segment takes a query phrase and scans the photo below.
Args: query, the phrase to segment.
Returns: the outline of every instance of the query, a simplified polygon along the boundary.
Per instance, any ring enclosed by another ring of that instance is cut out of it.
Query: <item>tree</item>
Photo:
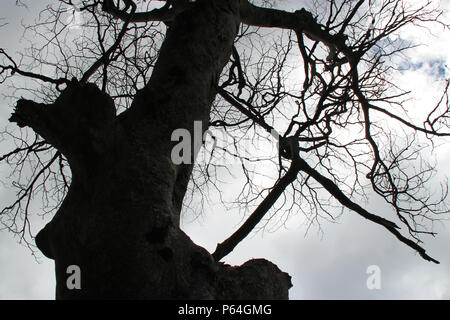
[[[355,1],[313,1],[311,10],[283,11],[266,2],[253,4],[245,0],[173,0],[156,7],[151,1],[85,0],[75,11],[83,15],[84,36],[71,40],[70,23],[62,14],[75,5],[69,0],[60,0],[56,6],[49,6],[41,14],[41,20],[29,29],[46,40],[32,46],[19,63],[2,48],[1,81],[20,75],[45,83],[33,92],[34,99],[19,98],[10,120],[22,128],[31,128],[33,138],[15,137],[19,146],[1,157],[17,172],[18,199],[2,210],[3,222],[8,228],[25,236],[29,227],[29,206],[37,192],[44,193],[48,206],[58,210],[49,223],[35,236],[36,244],[45,256],[55,260],[57,285],[56,297],[60,299],[100,298],[192,298],[196,299],[287,298],[291,278],[266,259],[251,260],[239,267],[231,267],[219,261],[230,252],[269,214],[273,216],[298,209],[316,221],[323,213],[332,216],[322,198],[324,192],[332,196],[338,204],[381,226],[428,261],[436,262],[420,244],[420,234],[435,234],[423,225],[446,212],[446,189],[435,199],[428,185],[433,169],[423,160],[416,140],[425,138],[432,142],[438,137],[448,136],[448,81],[441,99],[429,108],[422,127],[407,119],[408,110],[401,109],[407,94],[388,79],[395,66],[394,56],[413,46],[395,38],[404,26],[415,24],[437,23],[448,29],[440,20],[441,13],[430,1],[415,7],[403,0]],[[246,181],[236,203],[246,208],[258,204],[243,224],[211,254],[195,244],[179,227],[183,203],[209,185],[215,186],[224,165],[213,161],[215,152],[239,158]],[[373,213],[359,205],[357,199],[368,187],[383,198],[408,234],[392,218]],[[263,162],[276,166],[278,177],[269,189],[251,179]],[[247,136],[254,143],[277,143],[276,155],[271,157],[266,150],[243,151],[239,145]],[[81,290],[71,290],[67,285],[67,269],[75,264],[82,271]],[[208,132],[214,141],[208,162],[195,164],[203,142],[206,148]],[[219,127],[233,140],[229,147],[222,145],[217,136]],[[388,126],[403,126],[407,133],[404,139]],[[189,143],[180,140],[180,129],[188,133]],[[300,69],[304,72],[302,80],[289,75]]]

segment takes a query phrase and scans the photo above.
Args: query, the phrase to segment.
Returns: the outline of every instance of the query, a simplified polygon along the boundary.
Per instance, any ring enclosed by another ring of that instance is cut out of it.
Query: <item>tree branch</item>
[[[263,27],[287,29],[292,30],[298,33],[303,33],[313,40],[323,42],[330,50],[330,56],[334,56],[337,50],[344,45],[347,38],[344,34],[340,33],[336,34],[331,34],[320,24],[316,20],[311,13],[302,8],[303,9],[293,12],[289,12],[275,9],[258,7],[245,0],[241,2],[240,12],[241,14],[241,21],[246,24],[254,26]]]
[[[38,74],[32,72],[21,70],[17,64],[10,55],[8,55],[4,49],[0,48],[0,55],[3,55],[6,59],[10,61],[11,65],[0,65],[0,74],[3,78],[0,82],[1,83],[7,78],[6,71],[10,71],[11,75],[18,74],[26,77],[40,80],[44,82],[55,84],[57,89],[61,92],[59,86],[63,84],[69,84],[71,81],[65,78],[61,78],[55,79],[44,75]],[[4,72],[6,75],[3,76]]]
[[[321,185],[344,206],[354,211],[363,217],[375,223],[384,227],[395,236],[397,237],[397,239],[418,252],[423,259],[439,264],[439,262],[426,254],[426,251],[415,242],[403,236],[398,229],[400,229],[395,223],[369,212],[349,199],[334,182],[321,174],[307,164],[307,162],[299,157],[297,157],[294,161],[298,163],[300,170],[308,174]]]
[[[131,19],[134,15],[136,8],[136,6],[133,1],[127,2],[132,7],[131,12],[124,21],[122,28],[115,42],[89,69],[85,72],[80,80],[81,84],[87,82],[92,75],[103,65],[107,66],[110,61],[110,57],[119,46],[126,32]],[[104,4],[108,2],[105,0]]]
[[[250,110],[247,109],[235,99],[225,90],[224,89],[219,87],[218,89],[218,93],[228,102],[241,112],[263,128],[268,132],[272,134],[273,134],[274,130],[274,128],[265,122],[263,118],[258,114],[254,113]]]
[[[296,178],[299,171],[298,164],[292,160],[290,167],[284,176],[280,178],[269,193],[255,210],[239,229],[234,232],[231,236],[221,243],[218,244],[215,251],[212,255],[216,261],[220,261],[224,257],[230,253],[254,228],[256,226],[275,203],[284,191]]]
[[[161,8],[156,9],[146,12],[136,12],[132,14],[126,12],[127,7],[125,10],[121,10],[114,4],[113,0],[104,0],[102,10],[110,14],[114,17],[120,19],[124,21],[135,22],[162,21],[169,21],[173,19],[174,15],[174,10],[169,9],[171,1],[167,1],[165,5]]]

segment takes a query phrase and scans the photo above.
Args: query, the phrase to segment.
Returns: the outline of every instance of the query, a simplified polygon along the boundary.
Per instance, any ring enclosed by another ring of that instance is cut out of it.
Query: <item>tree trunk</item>
[[[287,299],[291,278],[267,260],[253,260],[240,267],[231,267],[215,262],[205,249],[196,245],[178,226],[182,203],[192,168],[191,164],[175,165],[171,159],[172,142],[171,135],[175,129],[184,128],[193,133],[194,121],[201,121],[205,130],[208,126],[210,107],[215,96],[220,73],[231,55],[233,42],[240,22],[238,6],[239,1],[210,0],[196,2],[194,6],[178,15],[169,29],[151,78],[145,88],[137,94],[131,108],[116,117],[113,100],[92,84],[81,84],[74,81],[52,105],[44,105],[20,99],[11,120],[22,126],[30,126],[67,157],[72,171],[72,181],[68,194],[56,215],[36,237],[36,243],[46,256],[55,260],[57,285],[56,299],[92,299],[96,298],[141,299]],[[71,265],[78,265],[81,271],[81,290],[71,289],[67,286],[67,268]],[[198,150],[193,148],[191,156],[194,161]]]

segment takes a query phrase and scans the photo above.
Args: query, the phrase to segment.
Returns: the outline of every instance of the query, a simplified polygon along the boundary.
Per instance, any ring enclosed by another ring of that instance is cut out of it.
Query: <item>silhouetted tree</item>
[[[1,211],[3,225],[29,239],[29,206],[36,195],[42,195],[44,211],[58,210],[49,223],[35,236],[36,244],[45,256],[55,260],[58,299],[100,298],[195,298],[200,299],[287,298],[291,278],[272,263],[263,259],[251,260],[239,267],[226,266],[219,261],[230,252],[270,213],[271,219],[284,219],[293,211],[303,212],[312,223],[324,215],[332,218],[331,203],[321,200],[326,191],[342,206],[383,227],[426,260],[435,262],[419,244],[419,234],[434,234],[421,225],[446,210],[446,190],[434,200],[427,185],[433,170],[422,158],[415,137],[420,134],[429,139],[448,135],[448,82],[441,99],[431,106],[422,126],[410,121],[402,107],[408,93],[395,86],[390,77],[396,66],[390,58],[412,46],[395,37],[404,26],[433,22],[449,28],[439,20],[442,13],[429,2],[419,6],[400,0],[344,0],[312,1],[309,10],[283,11],[265,0],[253,4],[246,0],[169,0],[157,6],[151,1],[84,0],[77,6],[70,0],[61,0],[43,10],[38,21],[26,30],[36,39],[18,61],[4,49],[0,50],[2,83],[19,75],[39,81],[38,87],[15,88],[32,96],[18,100],[10,120],[22,128],[22,135],[5,133],[18,147],[0,157],[12,167],[18,199]],[[227,156],[238,160],[246,179],[236,204],[246,210],[256,206],[242,225],[211,254],[195,244],[179,227],[184,199],[186,207],[210,185],[220,190],[218,177],[228,164],[219,160]],[[393,217],[374,214],[357,202],[367,188],[371,188],[391,206]],[[69,290],[66,285],[67,267],[77,264],[82,271],[82,290]],[[254,175],[262,175],[267,165],[277,169],[279,175],[271,188],[255,183]],[[184,162],[174,161],[174,149],[180,145],[174,132],[181,129],[190,134],[192,147],[176,153]],[[405,137],[390,128],[404,126]],[[81,15],[81,23],[75,23],[70,15]],[[195,162],[201,152],[208,160]],[[219,132],[226,133],[227,141],[219,138]],[[276,144],[275,154],[269,151]]]

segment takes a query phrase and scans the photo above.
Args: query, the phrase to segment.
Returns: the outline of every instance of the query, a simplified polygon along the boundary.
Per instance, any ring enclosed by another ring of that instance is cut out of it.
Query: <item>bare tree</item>
[[[43,200],[44,211],[54,217],[36,236],[36,246],[56,264],[57,298],[233,298],[287,298],[291,278],[267,260],[251,260],[237,268],[220,263],[263,219],[285,221],[293,211],[304,213],[312,224],[322,217],[334,219],[331,207],[338,204],[381,226],[428,261],[436,262],[420,244],[420,234],[434,235],[426,223],[447,212],[445,187],[437,198],[427,186],[434,170],[421,156],[421,148],[415,141],[425,138],[432,142],[437,138],[450,135],[447,121],[449,110],[447,80],[441,99],[432,103],[422,125],[409,120],[410,112],[403,105],[409,94],[390,81],[397,64],[392,59],[414,45],[395,39],[404,26],[434,23],[449,29],[440,19],[442,12],[430,2],[414,6],[403,0],[344,0],[312,1],[310,10],[284,11],[265,1],[253,4],[246,0],[171,0],[157,6],[150,1],[85,0],[78,7],[70,0],[61,0],[43,10],[38,21],[26,30],[36,39],[18,60],[2,48],[1,81],[6,83],[17,74],[37,81],[39,86],[16,87],[13,96],[25,91],[33,100],[19,98],[10,120],[22,128],[20,135],[5,131],[3,136],[15,141],[17,147],[1,157],[11,168],[18,199],[4,207],[1,213],[3,224],[27,240],[33,238],[29,227],[30,203]],[[226,163],[217,161],[228,156],[239,162],[246,181],[234,204],[250,212],[245,222],[211,254],[193,243],[179,227],[181,211],[212,187],[221,190],[220,177],[228,168]],[[374,214],[357,202],[370,188],[392,207],[391,215]],[[174,163],[173,152],[178,145],[172,134],[181,128],[190,133],[192,147],[181,156],[189,161]],[[66,285],[67,267],[76,264],[83,270],[82,290],[69,290]],[[256,183],[254,178],[270,165],[278,174],[271,187]],[[201,152],[208,160],[194,163],[199,156],[201,142],[206,144]],[[82,15],[82,24],[75,24],[70,14]],[[334,198],[336,203],[322,200],[325,193]],[[275,153],[270,153],[270,146],[276,146]],[[225,132],[227,139],[218,137]]]

